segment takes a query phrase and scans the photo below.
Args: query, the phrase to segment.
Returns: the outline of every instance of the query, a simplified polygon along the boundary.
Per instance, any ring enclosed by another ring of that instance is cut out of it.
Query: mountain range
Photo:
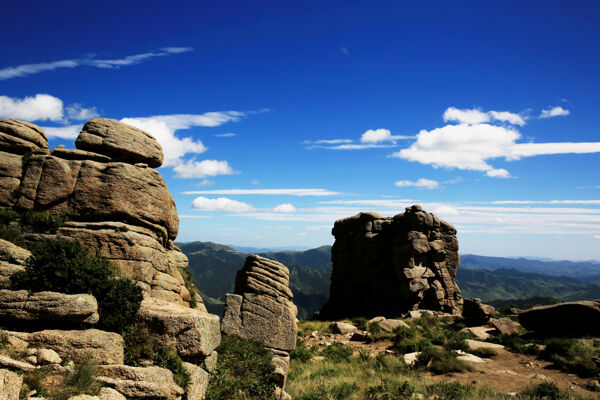
[[[577,300],[595,298],[600,298],[600,264],[592,262],[552,261],[544,261],[521,258],[490,257],[466,254],[461,256],[461,262],[456,279],[464,297],[480,297],[483,301],[502,306],[510,306],[514,304],[537,304],[563,300]],[[242,267],[248,253],[230,246],[208,242],[176,243],[188,257],[190,271],[209,311],[222,315],[225,294],[233,292],[236,272]],[[290,286],[294,296],[294,301],[298,308],[298,317],[302,319],[310,318],[328,300],[331,269],[331,246],[322,246],[317,248],[301,251],[251,251],[267,249],[241,248],[280,262],[290,269]]]

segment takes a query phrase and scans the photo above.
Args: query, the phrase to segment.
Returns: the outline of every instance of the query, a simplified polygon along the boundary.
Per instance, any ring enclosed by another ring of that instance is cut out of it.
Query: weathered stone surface
[[[115,158],[125,160],[132,163],[144,163],[153,168],[161,167],[163,160],[163,155],[162,148],[153,136],[146,132],[127,124],[114,120],[102,118],[96,118],[88,121],[84,126],[75,143],[78,149],[90,151],[106,155]]]
[[[283,399],[290,397],[284,392],[289,364],[289,352],[295,348],[297,331],[296,318],[297,310],[292,301],[293,295],[289,287],[289,270],[283,264],[255,255],[251,255],[246,258],[243,268],[236,273],[235,294],[226,294],[225,309],[221,327],[222,333],[226,335],[235,335],[248,339],[258,340],[273,351],[274,356],[273,361],[276,368],[275,374],[277,381],[276,398]]]
[[[190,377],[190,382],[188,386],[187,393],[187,400],[200,400],[204,399],[207,390],[209,379],[209,375],[206,371],[199,367],[193,364],[185,362],[183,365],[186,369]]]
[[[100,162],[110,162],[114,160],[111,157],[93,152],[76,149],[67,149],[63,147],[59,147],[54,149],[49,153],[53,156],[67,160],[88,160]]]
[[[378,315],[395,317],[416,308],[456,313],[462,304],[462,298],[455,280],[457,268],[459,264],[458,245],[455,228],[415,205],[407,208],[406,212],[387,219],[375,213],[360,213],[354,216],[336,221],[332,233],[336,238],[332,251],[333,266],[329,300],[320,313],[321,319],[338,319],[354,317],[372,317]]]
[[[12,153],[23,154],[35,151],[48,149],[48,144],[46,135],[39,126],[27,122],[11,119],[0,119],[0,150],[7,151]]]
[[[23,362],[21,361],[15,360],[7,356],[1,355],[0,356],[0,367],[7,367],[12,369],[16,369],[27,372],[35,369],[35,366],[27,362]]]
[[[596,336],[600,335],[600,300],[591,300],[587,301],[568,302],[545,306],[534,307],[520,312],[518,316],[520,324],[527,329],[543,335],[560,335],[564,334],[577,335],[587,335]]]
[[[474,350],[484,348],[497,350],[500,349],[504,349],[503,345],[487,342],[469,339],[465,339],[468,345],[470,350]]]
[[[0,151],[0,206],[11,206],[16,202],[17,189],[19,188],[23,171],[23,157],[21,156],[2,151]]]
[[[58,364],[62,363],[62,359],[54,350],[48,349],[37,349],[36,353],[37,363],[40,365],[54,364]]]
[[[457,359],[464,361],[476,363],[483,363],[484,361],[483,359],[479,357],[469,353],[467,353],[461,350],[453,350],[458,354]]]
[[[6,321],[61,321],[76,322],[92,324],[98,322],[99,318],[97,301],[93,296],[86,294],[76,294],[70,295],[48,291],[42,292],[32,293],[26,290],[12,291],[14,290],[0,290],[0,318]]]
[[[379,323],[379,327],[383,330],[390,333],[401,327],[408,328],[409,328],[409,325],[404,322],[404,321],[396,319],[386,319],[380,322]]]
[[[22,377],[15,373],[4,369],[0,369],[0,400],[18,400],[23,380],[22,381]]]
[[[469,327],[461,329],[460,332],[469,334],[480,340],[485,340],[489,338],[490,337],[490,333],[488,332],[492,332],[495,328],[491,328],[482,326],[478,326],[476,327]]]
[[[203,361],[201,367],[211,374],[216,370],[218,358],[218,355],[216,351],[213,351],[210,356],[206,357]]]
[[[126,400],[125,396],[124,396],[112,388],[104,387],[100,390],[99,396],[100,400]]]
[[[475,324],[482,324],[488,322],[493,314],[495,314],[495,310],[493,306],[487,305],[482,303],[480,299],[476,298],[468,298],[464,299],[462,315],[468,323]]]
[[[342,334],[350,333],[355,331],[357,328],[353,325],[348,323],[340,322],[333,322],[329,327],[333,333]]]
[[[368,324],[375,323],[385,320],[386,318],[382,316],[376,316],[378,317],[374,317],[369,320],[368,319]]]
[[[68,331],[60,330],[47,330],[30,333],[25,339],[31,347],[51,349],[55,351],[63,358],[71,359],[75,361],[83,359],[89,354],[91,361],[98,364],[123,364],[123,350],[124,342],[122,337],[115,333],[94,329],[86,330],[72,330]]]
[[[497,330],[504,335],[513,335],[517,334],[516,328],[513,322],[510,318],[503,318],[497,319],[491,318],[488,324],[493,327]]]
[[[12,275],[16,273],[24,270],[25,261],[31,256],[31,253],[27,250],[13,244],[0,238],[0,289],[6,289],[10,288]]]
[[[137,317],[138,321],[149,328],[152,333],[162,339],[166,344],[174,346],[180,355],[188,357],[209,357],[220,343],[221,336],[220,332],[219,317],[215,315],[155,298],[147,297],[142,302]]]
[[[128,399],[172,399],[183,394],[183,389],[174,383],[172,374],[169,370],[158,367],[134,367],[122,365],[104,365],[97,368],[98,382],[116,390]]]
[[[289,287],[289,271],[283,264],[255,255],[249,255],[246,260],[244,267],[236,275],[235,295],[227,294],[224,314],[221,329],[224,334],[233,334],[241,337],[259,340],[267,346],[279,350],[290,351],[295,348],[296,334],[297,330],[296,321],[297,310],[292,301],[293,296]]]
[[[28,161],[23,175],[19,198],[15,205],[25,209],[45,210],[57,214],[67,215],[74,220],[84,221],[88,220],[121,221],[161,231],[163,236],[173,239],[176,237],[179,223],[174,201],[161,175],[153,169],[143,169],[126,163],[118,162],[103,163],[87,160],[68,160],[48,155],[32,155]]]

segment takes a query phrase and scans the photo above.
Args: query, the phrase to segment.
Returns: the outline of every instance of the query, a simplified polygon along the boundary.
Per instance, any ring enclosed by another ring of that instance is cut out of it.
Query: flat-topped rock
[[[35,332],[28,334],[24,340],[29,343],[29,347],[51,349],[57,352],[61,357],[75,361],[82,360],[89,356],[91,362],[102,365],[107,364],[123,364],[124,350],[124,342],[122,337],[116,333],[103,331],[95,329],[89,329],[87,330],[47,330]]]
[[[518,318],[521,325],[527,329],[542,335],[560,335],[564,334],[573,335],[587,335],[596,336],[600,335],[600,300],[587,300],[589,301],[566,302],[552,305],[535,307],[522,311],[518,314]]]
[[[0,319],[8,322],[25,321],[72,322],[89,324],[93,324],[99,321],[98,304],[95,298],[88,294],[76,294],[70,295],[48,291],[32,293],[27,290],[6,290],[4,289],[0,291]]]
[[[39,126],[26,122],[13,119],[0,119],[0,149],[11,153],[22,154],[40,150],[48,150],[48,145],[47,136]]]
[[[138,163],[144,163],[153,168],[161,167],[163,160],[163,155],[162,148],[153,136],[142,130],[121,122],[115,120],[103,118],[94,118],[87,122],[76,140],[75,144],[78,149],[85,150],[106,155],[110,157],[125,161],[133,164]]]
[[[180,355],[188,357],[209,357],[219,344],[221,339],[219,319],[217,315],[212,314],[151,297],[146,297],[142,302],[137,317],[138,322],[149,328],[151,332],[166,344],[174,347]]]
[[[97,367],[97,381],[103,385],[114,389],[123,395],[128,399],[152,399],[156,400],[161,399],[170,400],[175,398],[184,394],[184,390],[174,383],[172,372],[166,369],[154,366],[150,367],[134,367],[122,365],[105,365]]]

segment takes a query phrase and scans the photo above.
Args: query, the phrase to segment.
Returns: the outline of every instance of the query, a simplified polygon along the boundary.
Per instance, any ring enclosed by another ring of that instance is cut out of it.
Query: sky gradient
[[[558,2],[553,1],[361,2],[336,1],[178,2],[31,2],[5,3],[4,35],[1,41],[4,56],[0,61],[0,117],[27,120],[45,128],[51,147],[72,145],[85,120],[98,116],[120,120],[146,130],[158,139],[165,153],[165,165],[159,169],[175,199],[180,216],[179,242],[198,240],[247,246],[307,248],[332,243],[331,229],[335,220],[369,210],[391,217],[416,202],[458,228],[461,252],[495,256],[532,256],[575,260],[600,259],[600,3],[596,1]]]

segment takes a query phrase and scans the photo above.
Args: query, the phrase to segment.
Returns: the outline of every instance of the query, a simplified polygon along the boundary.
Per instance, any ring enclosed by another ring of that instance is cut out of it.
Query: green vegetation
[[[523,395],[527,396],[534,399],[555,400],[564,400],[571,399],[574,397],[568,393],[562,391],[557,387],[555,383],[551,382],[543,382],[533,387],[529,388],[523,392]]]
[[[69,294],[88,293],[94,296],[98,302],[100,317],[99,326],[104,329],[116,332],[123,332],[132,322],[139,308],[142,298],[142,290],[130,280],[117,276],[116,268],[104,258],[90,255],[79,243],[60,239],[58,240],[43,240],[30,246],[32,257],[27,260],[25,271],[13,275],[12,280],[13,287],[17,289],[25,289],[33,291],[54,291]]]
[[[330,361],[334,363],[339,363],[345,361],[349,361],[353,354],[353,352],[351,348],[345,346],[340,343],[335,343],[329,346],[328,346],[322,350],[320,354],[325,357],[325,359]]]
[[[5,225],[11,222],[19,219],[21,215],[17,212],[11,209],[0,209],[0,224]]]
[[[174,382],[187,391],[190,380],[189,374],[185,368],[181,359],[177,353],[173,348],[163,345],[160,341],[151,336],[148,330],[144,327],[133,325],[123,336],[125,342],[124,353],[124,360],[126,365],[139,366],[141,360],[151,360],[153,364],[170,370],[173,374]]]
[[[29,226],[37,232],[45,232],[50,230],[54,230],[58,228],[63,225],[68,219],[64,216],[58,215],[47,212],[27,211],[21,215],[21,223]]]
[[[178,269],[184,281],[185,287],[189,291],[191,299],[190,302],[190,308],[196,308],[197,304],[196,295],[198,291],[193,281],[192,272],[187,268],[179,267]]]
[[[456,400],[469,399],[473,397],[475,390],[470,386],[465,385],[458,383],[460,382],[452,381],[450,382],[444,382],[438,383],[431,385],[427,388],[427,392],[430,396],[434,396],[440,400]]]
[[[492,348],[479,348],[477,349],[471,349],[470,348],[469,353],[479,357],[482,358],[492,358],[498,355],[498,351]]]
[[[600,356],[600,343],[597,341],[593,341],[570,338],[552,338],[545,341],[545,347],[539,354],[539,358],[552,362],[554,366],[566,372],[573,373],[583,377],[592,377],[600,374],[600,368],[593,358]]]
[[[0,228],[0,239],[2,239],[24,248],[26,247],[26,242],[24,238],[21,233],[14,229],[12,229],[6,226],[2,225]]]
[[[217,349],[219,356],[216,370],[214,376],[209,385],[206,396],[206,400],[230,399],[235,400],[275,400],[274,392],[276,385],[276,379],[273,373],[275,368],[272,362],[272,352],[261,343],[256,341],[246,340],[233,336],[224,336],[220,345]]]
[[[437,374],[444,374],[454,372],[459,372],[472,371],[473,369],[469,364],[457,358],[457,354],[451,350],[447,349],[440,349],[433,346],[422,350],[422,351],[418,356],[415,366],[418,368],[422,368]]]
[[[308,362],[313,358],[314,354],[312,350],[307,349],[303,341],[297,338],[296,344],[296,348],[290,352],[290,358],[295,360],[299,360],[301,362]]]
[[[415,392],[415,389],[408,381],[400,382],[384,379],[382,383],[378,385],[368,387],[366,391],[366,399],[371,400],[384,400],[407,399],[412,397]]]

